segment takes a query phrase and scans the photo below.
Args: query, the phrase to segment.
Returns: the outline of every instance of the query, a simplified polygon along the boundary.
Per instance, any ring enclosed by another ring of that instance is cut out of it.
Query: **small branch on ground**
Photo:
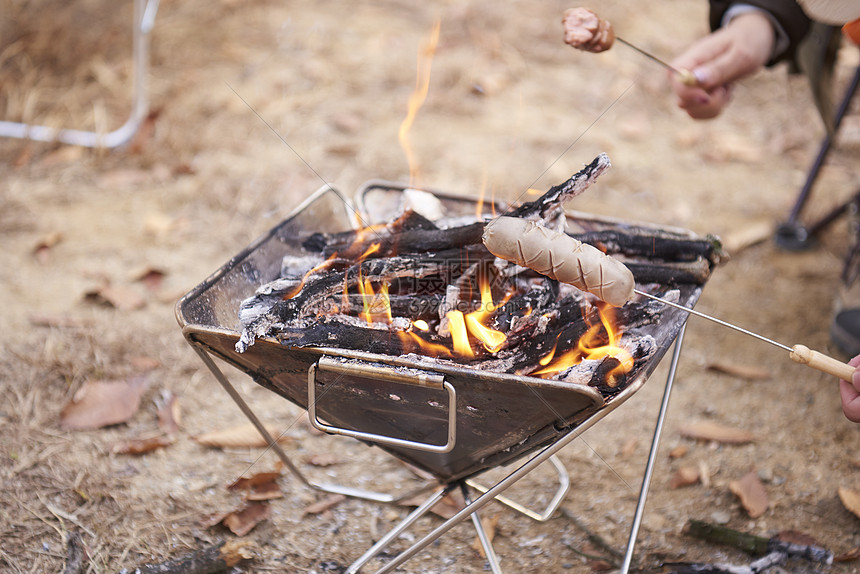
[[[66,565],[63,574],[80,574],[84,572],[88,556],[81,536],[77,531],[70,531],[67,536],[66,540],[67,544],[67,552]]]
[[[120,574],[212,574],[229,569],[243,561],[254,558],[253,543],[235,540],[226,542],[222,541],[172,560],[158,564],[146,564],[131,571],[123,569]]]

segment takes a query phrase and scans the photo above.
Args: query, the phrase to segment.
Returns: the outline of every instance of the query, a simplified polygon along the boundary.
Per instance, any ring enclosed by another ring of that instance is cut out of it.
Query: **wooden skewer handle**
[[[799,345],[792,346],[792,351],[790,354],[791,359],[799,363],[848,381],[850,382],[856,369],[849,365],[834,358],[811,349],[803,345]]]

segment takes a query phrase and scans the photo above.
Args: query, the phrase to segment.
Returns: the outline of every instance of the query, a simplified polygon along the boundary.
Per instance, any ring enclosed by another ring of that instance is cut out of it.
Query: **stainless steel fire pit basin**
[[[179,301],[175,313],[188,343],[248,373],[255,382],[308,411],[314,423],[329,432],[351,436],[374,443],[400,459],[425,470],[447,483],[459,480],[532,453],[589,419],[603,417],[630,397],[645,383],[683,327],[687,313],[667,307],[653,309],[653,328],[648,328],[657,350],[629,373],[625,389],[608,397],[589,386],[454,365],[412,355],[392,356],[338,348],[317,347],[291,348],[271,338],[260,338],[242,354],[234,348],[240,336],[237,314],[241,302],[253,294],[260,285],[278,278],[284,255],[300,255],[303,242],[316,232],[334,233],[389,221],[396,216],[406,185],[372,180],[360,188],[354,204],[329,187],[321,188],[287,218],[234,257]],[[473,221],[504,211],[504,206],[432,191],[449,217]],[[578,232],[634,228],[647,234],[649,227],[574,212],[568,216],[568,232]],[[653,292],[671,287],[681,293],[676,302],[692,308],[701,294],[702,283],[650,284],[636,286]],[[696,237],[683,230],[658,228],[661,236]]]

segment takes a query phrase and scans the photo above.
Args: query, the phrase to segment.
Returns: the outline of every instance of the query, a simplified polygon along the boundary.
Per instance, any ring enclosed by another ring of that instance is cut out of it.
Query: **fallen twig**
[[[770,538],[766,538],[742,532],[725,527],[691,519],[684,528],[686,534],[708,541],[727,545],[744,551],[758,558],[748,564],[708,563],[672,563],[663,565],[672,568],[671,572],[681,574],[756,574],[783,563],[792,557],[829,565],[833,562],[833,553],[815,544],[801,543],[780,539],[779,535]]]
[[[243,561],[252,559],[254,555],[251,542],[234,540],[236,541],[222,541],[172,560],[158,564],[146,564],[131,571],[124,569],[119,574],[212,574],[229,569]]]
[[[67,552],[66,565],[63,574],[79,574],[83,572],[85,568],[88,556],[81,536],[77,531],[70,531],[67,536]]]
[[[562,508],[561,512],[564,517],[571,521],[574,525],[585,533],[589,542],[594,545],[602,549],[611,557],[591,555],[568,545],[569,548],[576,553],[590,560],[604,560],[610,563],[614,567],[620,566],[620,560],[624,557],[624,553],[621,552],[612,547],[609,543],[600,536],[592,531],[579,520],[576,516],[566,509]]]

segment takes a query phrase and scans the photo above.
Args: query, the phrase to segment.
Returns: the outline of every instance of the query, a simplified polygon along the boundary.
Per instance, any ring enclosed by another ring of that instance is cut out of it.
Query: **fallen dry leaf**
[[[338,504],[346,500],[346,496],[341,494],[333,494],[306,507],[303,512],[305,514],[320,514],[332,508]]]
[[[638,445],[638,437],[632,436],[626,440],[621,449],[620,456],[623,458],[628,458],[634,454]]]
[[[141,123],[137,131],[129,143],[128,150],[131,154],[137,155],[143,152],[148,146],[153,139],[155,131],[155,127],[156,121],[160,115],[161,109],[151,111]]]
[[[833,561],[836,562],[845,562],[857,560],[860,556],[860,547],[856,547],[846,552],[844,552],[838,555],[834,556]]]
[[[609,561],[602,559],[590,559],[586,562],[589,568],[592,572],[606,572],[614,569],[614,567]]]
[[[194,441],[202,445],[217,448],[247,448],[266,447],[268,444],[253,424],[249,423],[233,427],[209,432],[193,437]],[[272,425],[265,425],[270,435],[280,443],[289,442],[291,438],[281,435],[281,429]]]
[[[679,429],[680,434],[685,437],[699,440],[714,441],[726,444],[743,444],[755,441],[755,438],[753,434],[743,430],[730,427],[711,422],[699,422],[686,425],[682,425]]]
[[[241,477],[228,486],[228,490],[245,492],[245,499],[251,501],[256,501],[269,500],[284,497],[283,492],[280,487],[275,481],[282,476],[281,472],[264,472],[258,473],[249,477]]]
[[[685,445],[678,445],[671,449],[668,455],[670,459],[677,459],[682,457],[686,455],[688,451],[688,447]]]
[[[771,375],[769,370],[760,367],[749,365],[742,365],[735,362],[716,362],[708,365],[707,368],[713,371],[719,372],[747,380],[766,380],[770,379]]]
[[[307,462],[313,466],[322,467],[326,467],[338,464],[340,461],[336,456],[330,453],[318,453],[311,456],[307,458]]]
[[[47,263],[51,249],[62,241],[62,234],[58,231],[54,231],[47,234],[37,242],[33,249],[33,253],[38,262],[42,264]]]
[[[124,440],[116,443],[111,447],[110,451],[115,454],[125,454],[136,455],[145,454],[170,445],[176,440],[173,437],[159,434],[151,437],[141,437]]]
[[[674,489],[680,487],[694,485],[700,481],[699,469],[695,467],[686,466],[678,469],[673,474],[670,480],[670,487]]]
[[[271,508],[269,504],[265,502],[249,502],[245,507],[239,510],[228,514],[221,522],[232,532],[237,536],[244,536],[249,532],[258,524],[269,517],[271,512]]]
[[[135,271],[130,275],[132,280],[141,283],[150,291],[158,291],[162,286],[167,273],[160,269],[148,266]]]
[[[91,302],[110,306],[122,311],[130,311],[142,308],[146,305],[146,300],[130,287],[124,286],[115,286],[106,284],[88,291],[84,295],[84,300]]]
[[[181,419],[181,410],[178,398],[169,390],[163,389],[155,400],[157,410],[158,424],[160,430],[167,435],[173,435],[179,431]]]
[[[257,486],[272,482],[280,478],[281,474],[280,472],[260,472],[248,477],[240,477],[228,486],[228,490],[236,491],[237,490],[250,490]]]
[[[125,422],[131,418],[139,409],[141,397],[148,385],[147,378],[142,375],[127,380],[105,381],[86,381],[71,400],[62,410],[60,416],[60,425],[65,430],[90,430]]]
[[[279,485],[274,482],[267,482],[255,486],[245,495],[245,499],[249,501],[262,501],[275,499],[284,497],[284,494]]]
[[[844,507],[856,516],[860,518],[860,492],[846,487],[839,487],[838,492],[839,497]]]
[[[429,510],[431,512],[444,519],[450,518],[456,514],[465,507],[465,502],[462,495],[459,491],[454,491],[446,495]],[[421,494],[414,497],[401,501],[400,504],[404,506],[418,506],[426,502],[427,494]]]
[[[730,482],[729,488],[740,500],[742,505],[747,511],[748,515],[752,518],[756,518],[760,516],[767,510],[769,503],[767,492],[758,477],[757,473],[753,470],[746,474],[741,479]]]
[[[480,520],[485,532],[489,543],[491,544],[494,539],[498,523],[500,518],[499,513],[489,518],[485,517]],[[476,537],[472,545],[473,550],[479,553],[482,558],[486,559],[486,553],[479,537]]]

